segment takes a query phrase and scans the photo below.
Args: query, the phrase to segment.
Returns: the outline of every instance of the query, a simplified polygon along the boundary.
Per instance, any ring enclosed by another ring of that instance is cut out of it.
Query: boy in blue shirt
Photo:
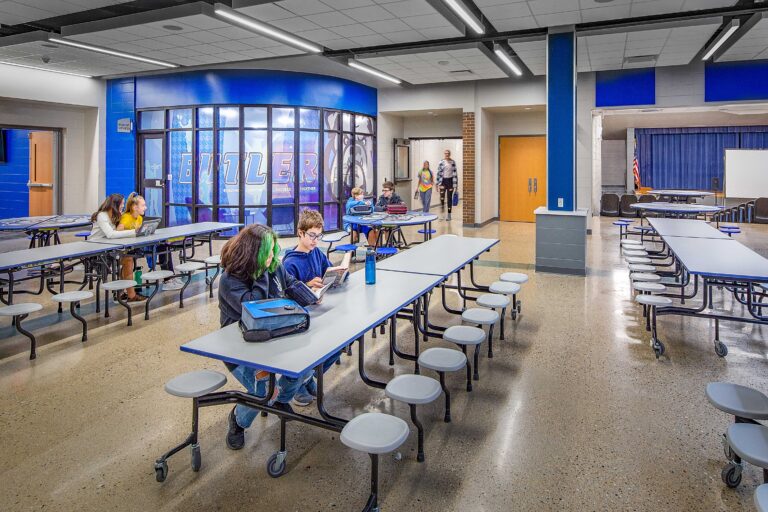
[[[363,234],[367,239],[368,245],[374,246],[379,232],[369,226],[365,226],[352,223],[345,223],[342,227],[346,230],[350,230],[352,234],[352,243],[357,243],[358,233]],[[350,215],[353,207],[358,206],[365,206],[372,207],[371,202],[365,200],[364,196],[364,192],[362,188],[356,187],[351,190],[351,196],[346,203],[345,208],[345,214]]]

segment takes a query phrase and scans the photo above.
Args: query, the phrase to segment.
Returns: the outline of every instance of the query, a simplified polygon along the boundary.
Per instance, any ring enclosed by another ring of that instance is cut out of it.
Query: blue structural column
[[[547,34],[547,181],[548,187],[547,204],[548,210],[574,211],[576,207],[576,40],[574,31]]]

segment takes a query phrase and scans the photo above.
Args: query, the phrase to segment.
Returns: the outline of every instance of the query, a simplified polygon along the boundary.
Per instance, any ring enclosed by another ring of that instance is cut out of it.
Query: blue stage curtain
[[[740,147],[743,149],[768,149],[768,132],[746,132],[741,134],[741,142]]]

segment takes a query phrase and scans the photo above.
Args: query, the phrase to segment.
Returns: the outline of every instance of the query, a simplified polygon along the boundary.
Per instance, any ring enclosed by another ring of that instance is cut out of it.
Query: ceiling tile
[[[343,13],[355,20],[359,22],[370,22],[391,19],[395,16],[383,8],[377,5],[369,6],[342,10]]]

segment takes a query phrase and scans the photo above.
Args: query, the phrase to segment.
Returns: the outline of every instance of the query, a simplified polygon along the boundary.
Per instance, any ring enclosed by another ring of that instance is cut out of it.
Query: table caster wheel
[[[729,488],[733,488],[738,487],[741,481],[742,477],[742,469],[740,465],[734,464],[732,463],[727,465],[722,469],[721,473],[721,477],[723,481]]]
[[[726,345],[717,339],[715,342],[715,350],[716,354],[720,357],[725,357],[728,353],[728,349]]]
[[[286,467],[286,452],[277,452],[270,456],[267,462],[266,469],[269,476],[273,478],[277,478],[281,476],[285,473]]]
[[[521,301],[519,300],[517,300],[516,304],[516,308],[518,313],[521,313]]]
[[[398,451],[393,454],[393,457],[395,461],[399,461],[402,460],[402,453]]]
[[[165,481],[168,473],[168,469],[167,462],[163,460],[162,462],[156,462],[154,468],[155,466],[156,481],[161,482]]]
[[[665,346],[664,345],[660,340],[656,339],[652,341],[652,345],[655,355],[657,359],[664,354],[665,350]]]
[[[193,472],[198,472],[201,467],[201,450],[199,444],[192,444],[191,447],[191,464]]]
[[[517,314],[518,314],[516,309],[513,309],[511,312],[511,319],[514,320],[517,318]]]

